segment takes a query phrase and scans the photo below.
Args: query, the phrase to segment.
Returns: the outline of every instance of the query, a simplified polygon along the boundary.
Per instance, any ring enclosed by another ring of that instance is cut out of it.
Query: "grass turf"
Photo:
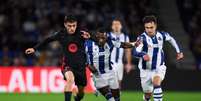
[[[60,94],[52,94],[54,93],[46,94],[33,94],[25,93],[21,94],[5,93],[0,93],[0,101],[64,101],[63,94],[59,93]],[[201,101],[201,92],[165,92],[164,95],[164,101]],[[125,91],[121,93],[121,101],[142,101],[142,93],[140,92],[125,92]],[[95,95],[91,94],[86,94],[86,95],[83,101],[107,101],[101,96],[96,97]]]

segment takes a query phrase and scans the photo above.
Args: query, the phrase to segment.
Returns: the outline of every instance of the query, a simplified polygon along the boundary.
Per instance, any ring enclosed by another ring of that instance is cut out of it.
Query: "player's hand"
[[[142,40],[138,39],[135,41],[135,47],[138,47],[142,42]]]
[[[134,48],[136,43],[137,42],[129,42],[129,44],[131,44]]]
[[[146,61],[150,61],[150,59],[149,54],[148,56],[147,54],[143,56],[143,59]]]
[[[179,60],[183,59],[184,57],[183,53],[177,53],[176,59]]]
[[[125,65],[126,73],[130,73],[129,72],[134,69],[132,64],[127,64]]]
[[[31,54],[35,52],[34,48],[29,48],[25,50],[26,55],[27,54]]]
[[[85,39],[88,39],[92,36],[88,33],[90,32],[83,31],[79,31],[83,34],[80,35]]]

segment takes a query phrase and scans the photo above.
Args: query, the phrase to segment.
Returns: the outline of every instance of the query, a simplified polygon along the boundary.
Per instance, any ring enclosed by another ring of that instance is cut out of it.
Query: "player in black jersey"
[[[62,48],[63,54],[63,61],[61,71],[62,69],[62,74],[64,75],[64,79],[67,81],[65,87],[64,91],[65,95],[65,101],[70,101],[71,99],[72,91],[72,87],[74,83],[77,85],[78,89],[78,94],[74,97],[75,99],[75,101],[80,101],[84,96],[84,88],[86,85],[87,81],[86,79],[85,68],[87,64],[86,63],[86,57],[84,43],[86,38],[87,40],[90,36],[88,32],[82,31],[81,30],[77,28],[77,20],[74,16],[70,15],[72,16],[65,16],[64,21],[64,29],[54,33],[54,34],[48,37],[44,40],[32,48],[28,48],[25,52],[27,54],[31,54],[42,47],[45,47],[46,44],[53,41],[58,41],[60,44]]]

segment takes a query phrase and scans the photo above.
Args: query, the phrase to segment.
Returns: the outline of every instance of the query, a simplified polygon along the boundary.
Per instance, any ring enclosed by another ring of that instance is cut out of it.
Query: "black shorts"
[[[64,79],[65,80],[66,80],[65,73],[68,71],[72,71],[74,75],[75,83],[75,85],[80,86],[86,86],[87,82],[86,71],[86,69],[82,70],[76,70],[68,66],[64,66],[66,67],[63,67],[62,72]]]

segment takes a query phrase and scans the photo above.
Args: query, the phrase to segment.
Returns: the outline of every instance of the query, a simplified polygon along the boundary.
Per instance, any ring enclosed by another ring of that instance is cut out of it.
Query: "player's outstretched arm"
[[[131,48],[135,46],[131,43],[127,42],[121,42],[121,43],[120,47],[123,48]]]
[[[59,32],[55,32],[53,35],[49,36],[39,43],[34,46],[33,48],[36,50],[37,50],[43,47],[47,44],[53,41],[58,40],[59,40],[60,34],[59,36]]]
[[[167,41],[168,41],[175,49],[177,53],[176,59],[179,60],[183,59],[184,57],[184,56],[179,47],[175,39],[167,33],[165,34],[166,40]]]
[[[172,37],[170,41],[169,41],[171,44],[175,49],[177,53],[176,58],[176,60],[180,60],[184,58],[184,56],[176,42],[177,41],[173,38]]]
[[[37,44],[32,48],[29,48],[25,50],[25,54],[31,54],[35,53],[36,50],[39,49],[44,46],[48,43],[58,39],[59,37],[58,32],[55,32],[54,34],[48,37],[44,40],[41,42]]]
[[[137,40],[134,42],[121,42],[121,46],[120,47],[124,48],[128,48],[137,47],[142,43],[141,40]]]

